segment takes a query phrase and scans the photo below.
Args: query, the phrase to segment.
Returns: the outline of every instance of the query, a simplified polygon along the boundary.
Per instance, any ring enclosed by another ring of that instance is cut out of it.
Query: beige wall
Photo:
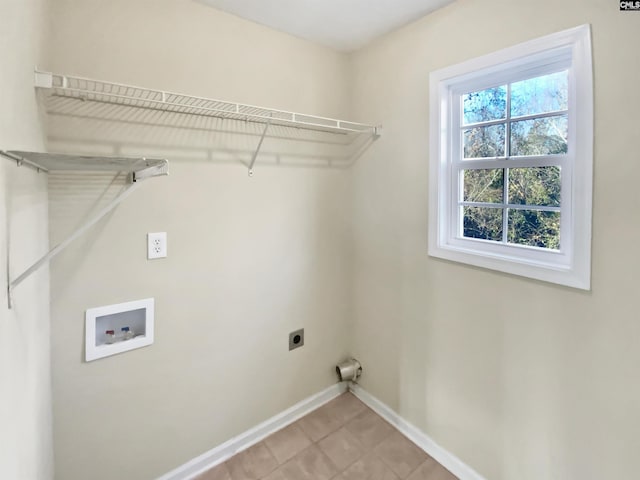
[[[636,245],[640,230],[635,220],[640,203],[637,186],[640,171],[636,141],[638,127],[640,60],[636,47],[640,40],[640,15],[618,12],[617,2],[599,0],[558,2],[548,1],[462,0],[382,39],[354,56],[354,117],[381,121],[385,134],[353,170],[355,255],[354,354],[366,365],[362,385],[490,480],[637,478],[639,469],[640,391],[636,370],[640,362],[637,279],[640,263]],[[595,166],[593,228],[592,292],[583,292],[427,257],[429,72],[542,35],[586,23],[592,23],[595,91]]]
[[[186,119],[130,115],[128,123],[111,121],[109,110],[78,109],[50,118],[50,150],[165,155],[171,159],[171,176],[148,181],[122,206],[52,263],[52,335],[56,479],[154,478],[332,383],[333,362],[350,350],[366,365],[362,385],[489,479],[632,479],[637,468],[640,393],[634,369],[640,358],[634,294],[639,261],[633,249],[638,230],[627,214],[640,203],[633,180],[640,167],[629,143],[637,128],[639,57],[632,51],[640,36],[640,17],[602,0],[581,2],[461,0],[349,57],[292,38],[186,0],[89,1],[53,0],[52,53],[45,67],[62,72],[318,114],[382,122],[385,134],[350,172],[322,167],[322,158],[342,150],[315,142],[267,141],[252,180],[240,164],[248,159],[258,131],[204,119],[177,129],[149,125],[161,122],[184,126]],[[541,35],[585,23],[592,23],[596,95],[593,274],[592,291],[588,293],[428,258],[427,254],[428,72]],[[2,318],[3,368],[5,351],[22,366],[1,371],[2,387],[31,392],[31,404],[11,396],[12,408],[23,414],[9,420],[0,473],[17,471],[35,454],[41,473],[50,468],[46,439],[36,448],[10,444],[30,412],[41,412],[26,424],[46,426],[46,394],[26,387],[46,385],[43,356],[34,352],[34,361],[21,357],[35,337],[46,348],[44,328],[29,334]],[[151,347],[90,363],[82,362],[85,308],[150,296],[156,297],[156,343]],[[122,179],[99,175],[50,175],[51,240],[61,239],[94,206],[104,202],[122,186]],[[7,177],[20,174],[33,198],[23,218],[42,229],[45,212],[43,177],[3,166],[2,185],[25,185]],[[169,258],[152,262],[145,261],[145,234],[151,231],[169,232]],[[305,326],[308,345],[292,354],[286,351],[287,332]],[[34,110],[27,110],[33,130],[17,129],[20,146],[37,148]],[[20,294],[44,300],[45,275],[24,286]],[[15,219],[13,193],[1,201],[0,214]],[[28,80],[0,90],[32,95]],[[4,31],[3,46],[17,42],[18,30]],[[17,127],[4,114],[1,135]],[[46,246],[30,245],[26,257]],[[46,317],[46,306],[29,305]],[[17,82],[4,74],[0,82]]]
[[[24,281],[13,293],[14,309],[8,310],[6,274],[9,260],[11,277],[17,276],[47,250],[48,243],[47,212],[47,187],[46,176],[26,167],[19,168],[12,162],[0,157],[0,270],[2,278],[0,284],[0,478],[16,480],[47,480],[53,477],[51,421],[51,393],[49,347],[49,274],[46,268]],[[0,86],[0,149],[24,149],[41,150],[44,146],[33,86],[33,67],[42,60],[42,40],[46,32],[47,20],[44,2],[36,0],[8,0],[0,3],[0,16],[3,20],[3,26],[0,30],[0,57],[2,61]]]
[[[345,328],[350,315],[350,276],[349,175],[344,170],[327,168],[320,158],[337,150],[323,143],[266,141],[252,179],[244,166],[258,140],[258,129],[210,120],[133,113],[127,123],[111,121],[109,111],[81,109],[50,117],[49,144],[50,150],[163,155],[170,159],[170,176],[147,181],[111,215],[52,262],[52,345],[56,479],[150,479],[165,473],[335,382],[333,366],[347,351]],[[177,0],[54,1],[51,70],[285,109],[344,117],[348,57],[218,12],[195,2]],[[89,363],[83,362],[84,314],[86,308],[148,297],[156,297],[156,338],[153,346]],[[69,232],[92,205],[103,203],[121,187],[122,180],[100,175],[56,174],[50,176],[51,239],[53,243]],[[146,233],[168,231],[168,259],[146,261]],[[304,326],[307,340],[303,349],[287,352],[288,332]],[[148,126],[167,122],[182,128]]]

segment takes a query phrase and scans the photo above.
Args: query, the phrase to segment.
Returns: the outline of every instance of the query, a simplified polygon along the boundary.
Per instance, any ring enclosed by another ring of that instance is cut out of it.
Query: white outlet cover
[[[154,233],[148,233],[147,238],[147,259],[154,259],[163,258],[167,257],[167,232],[156,232]]]

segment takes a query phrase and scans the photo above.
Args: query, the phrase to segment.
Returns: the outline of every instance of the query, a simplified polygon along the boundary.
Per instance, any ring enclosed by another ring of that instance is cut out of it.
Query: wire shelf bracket
[[[139,187],[141,180],[168,174],[168,161],[164,159],[130,158],[122,157],[95,157],[16,151],[0,151],[0,155],[15,162],[19,166],[25,165],[35,169],[40,172],[46,172],[64,170],[80,170],[114,172],[126,172],[130,174],[130,182],[121,192],[104,207],[80,226],[65,239],[36,261],[21,274],[11,280],[10,274],[10,262],[7,260],[7,286],[8,308],[12,308],[12,295],[15,288],[50,260],[60,253],[70,244],[112,211]]]
[[[271,119],[269,119],[265,126],[255,151],[252,156],[252,158],[248,168],[248,174],[250,177],[253,176],[253,167],[258,155],[267,132],[271,124]]]

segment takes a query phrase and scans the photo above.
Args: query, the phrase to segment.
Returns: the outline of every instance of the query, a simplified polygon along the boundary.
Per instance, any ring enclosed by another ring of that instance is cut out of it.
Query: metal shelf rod
[[[35,169],[39,172],[43,172],[48,173],[49,171],[48,169],[33,162],[29,160],[15,155],[9,152],[5,151],[0,151],[0,155],[5,157],[16,162],[17,166],[21,166],[25,165]]]

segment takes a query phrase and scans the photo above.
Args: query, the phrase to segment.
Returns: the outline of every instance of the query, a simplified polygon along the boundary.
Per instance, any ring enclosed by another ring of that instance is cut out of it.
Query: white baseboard
[[[237,436],[188,462],[168,473],[158,478],[157,480],[189,480],[226,460],[236,454],[250,447],[275,432],[290,424],[345,392],[348,387],[345,381],[334,385],[302,401],[286,410],[263,422],[257,426]]]
[[[349,388],[352,393],[375,412],[394,426],[404,435],[422,449],[439,463],[461,480],[486,480],[485,478],[463,462],[454,455],[439,445],[435,441],[422,431],[404,419],[397,413],[388,406],[367,392],[361,386],[351,383]]]

